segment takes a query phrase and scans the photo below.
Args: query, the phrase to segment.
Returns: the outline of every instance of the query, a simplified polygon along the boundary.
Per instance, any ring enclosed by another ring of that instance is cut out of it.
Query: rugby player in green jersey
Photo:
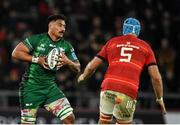
[[[64,15],[53,15],[48,18],[48,32],[46,33],[31,36],[20,42],[16,47],[12,53],[12,57],[18,60],[28,62],[29,66],[27,70],[23,76],[20,88],[20,92],[21,118],[21,124],[34,124],[36,121],[36,117],[37,111],[39,107],[44,106],[46,110],[52,113],[62,120],[63,124],[72,124],[76,121],[73,113],[73,109],[62,91],[58,87],[55,82],[55,76],[56,72],[49,69],[46,61],[46,57],[50,51],[54,48],[59,48],[64,51],[59,57],[57,67],[62,67],[60,66],[67,65],[73,71],[80,73],[80,64],[72,46],[69,42],[63,39],[66,24]]]

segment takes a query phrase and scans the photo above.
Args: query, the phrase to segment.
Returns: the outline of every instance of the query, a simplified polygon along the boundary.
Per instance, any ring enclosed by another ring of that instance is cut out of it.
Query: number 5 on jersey
[[[122,62],[130,62],[131,61],[132,53],[130,53],[134,50],[132,49],[134,48],[122,47],[120,52],[120,56],[121,56],[119,61]]]

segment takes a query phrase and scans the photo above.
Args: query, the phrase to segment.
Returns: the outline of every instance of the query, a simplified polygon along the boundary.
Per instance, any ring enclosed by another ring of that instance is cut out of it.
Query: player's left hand
[[[44,57],[40,56],[38,60],[38,64],[39,64],[44,68],[49,70],[49,67],[46,61],[46,57]]]
[[[58,61],[57,66],[59,68],[65,65],[69,65],[70,61],[67,56],[63,53],[62,53],[59,55],[57,56],[59,57],[57,61]]]
[[[161,97],[160,99],[156,99],[156,102],[160,105],[162,113],[165,114],[167,113],[166,109],[163,98]]]
[[[82,73],[78,78],[77,82],[80,83],[83,81],[84,81],[84,75]]]

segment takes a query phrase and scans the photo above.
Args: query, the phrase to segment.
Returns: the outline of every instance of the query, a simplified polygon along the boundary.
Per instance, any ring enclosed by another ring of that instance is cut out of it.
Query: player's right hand
[[[46,61],[46,57],[39,57],[38,64],[39,64],[44,68],[49,70],[49,67],[47,62]]]
[[[162,96],[160,99],[156,99],[156,102],[160,105],[162,113],[165,114],[167,113],[166,110],[164,102]]]

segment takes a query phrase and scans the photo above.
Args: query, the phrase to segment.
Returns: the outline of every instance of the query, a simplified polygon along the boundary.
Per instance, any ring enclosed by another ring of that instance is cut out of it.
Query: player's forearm
[[[161,78],[156,78],[158,79],[152,79],[152,82],[155,94],[156,94],[156,98],[158,98],[158,99],[162,97],[163,97],[163,87]]]
[[[91,61],[86,67],[83,73],[83,76],[84,80],[88,79],[95,71],[97,67],[93,67],[91,63]]]
[[[70,61],[68,66],[69,66],[71,70],[79,74],[80,72],[80,64],[81,63],[77,62]]]
[[[161,111],[164,113],[162,114],[166,114],[166,110],[165,105],[163,99],[163,87],[161,77],[160,75],[159,77],[156,78],[158,79],[152,79],[153,86],[156,96],[156,102],[160,105],[161,109]]]
[[[23,61],[30,62],[32,61],[32,55],[29,54],[25,52],[21,51],[13,51],[12,56],[12,58]]]
[[[84,80],[85,80],[91,76],[102,63],[103,61],[97,57],[94,57],[96,58],[92,58],[94,59],[90,61],[92,62],[89,62],[84,71],[82,75],[83,75]]]
[[[152,82],[152,83],[154,90],[154,91],[156,95],[157,100],[158,99],[162,97],[163,97],[163,90],[162,79],[158,68],[157,65],[152,65],[148,67],[148,69]]]

